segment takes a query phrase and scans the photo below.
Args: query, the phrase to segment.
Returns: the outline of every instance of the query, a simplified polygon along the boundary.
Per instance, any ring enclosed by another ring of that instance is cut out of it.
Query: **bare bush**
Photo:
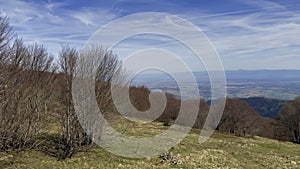
[[[57,156],[62,159],[70,157],[77,151],[81,151],[85,148],[82,146],[91,145],[93,136],[92,133],[88,131],[84,131],[80,123],[77,115],[75,111],[72,94],[72,84],[75,77],[77,77],[78,61],[79,57],[86,58],[86,57],[97,58],[95,62],[93,60],[86,70],[87,71],[91,68],[96,70],[96,78],[94,79],[95,85],[95,92],[98,105],[102,112],[108,114],[114,112],[114,108],[112,99],[111,94],[111,87],[114,75],[118,75],[118,81],[122,79],[121,74],[121,63],[113,53],[101,47],[97,47],[95,46],[87,49],[79,53],[76,49],[71,48],[67,46],[63,46],[62,50],[61,50],[58,64],[60,68],[60,71],[62,84],[59,84],[60,88],[59,93],[59,106],[58,112],[62,123],[62,138],[61,140],[63,153],[61,153]],[[86,115],[79,118],[87,118],[85,121],[89,121],[87,117],[91,115]]]
[[[36,137],[41,131],[42,127],[41,118],[45,117],[45,113],[47,112],[47,106],[51,92],[51,86],[54,80],[53,72],[55,69],[52,65],[52,57],[49,55],[44,47],[37,44],[26,46],[23,43],[22,39],[17,38],[13,38],[11,31],[12,28],[9,26],[7,18],[0,18],[0,61],[1,59],[0,88],[0,149],[5,150],[11,148],[16,150],[20,150],[26,147],[29,148],[35,146]]]
[[[72,82],[74,78],[75,74],[76,64],[78,57],[78,52],[74,49],[67,46],[63,46],[59,56],[58,64],[59,66],[59,72],[63,75],[58,78],[62,82],[59,84],[58,101],[58,117],[61,124],[61,137],[59,141],[61,143],[56,143],[57,149],[61,149],[61,152],[57,152],[53,155],[60,159],[64,159],[72,156],[84,142],[86,138],[85,134],[77,118],[73,103],[72,96]]]
[[[33,138],[36,137],[41,130],[41,126],[40,119],[44,117],[47,109],[48,100],[51,94],[51,85],[54,80],[52,62],[52,58],[47,53],[45,48],[36,44],[26,47],[23,43],[21,39],[16,39],[9,51],[8,55],[5,56],[7,61],[2,68],[2,74],[1,83],[4,87],[2,88],[1,99],[1,141],[2,139],[1,149],[7,149],[11,147],[15,149],[20,149],[26,146],[33,147]]]

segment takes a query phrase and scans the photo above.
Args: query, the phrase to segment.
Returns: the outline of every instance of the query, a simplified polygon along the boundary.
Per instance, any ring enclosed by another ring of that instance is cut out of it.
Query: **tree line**
[[[278,117],[276,118],[263,117],[251,106],[244,100],[238,99],[227,98],[222,116],[216,130],[223,132],[234,134],[240,136],[260,136],[279,140],[284,141],[290,141],[299,144],[300,118],[299,120],[300,112],[300,98],[296,98],[296,99],[290,102],[286,102],[280,111]],[[167,95],[167,104],[165,110],[157,120],[163,122],[167,126],[172,125],[178,115],[180,108],[181,100],[177,98],[172,97],[172,95]],[[147,88],[143,87],[131,87],[131,98],[133,103],[134,101],[134,106],[141,110],[147,110],[150,106],[148,99],[150,92]],[[200,105],[199,109],[198,116],[194,125],[194,128],[202,129],[209,111],[210,105],[201,99],[199,101]]]

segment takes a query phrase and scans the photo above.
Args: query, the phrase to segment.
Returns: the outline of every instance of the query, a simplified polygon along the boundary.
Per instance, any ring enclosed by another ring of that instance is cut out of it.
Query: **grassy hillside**
[[[287,142],[281,142],[274,140],[259,137],[247,138],[215,132],[213,136],[208,141],[203,144],[198,144],[199,130],[193,129],[187,137],[179,144],[169,151],[173,153],[173,159],[162,160],[160,156],[144,159],[130,159],[116,156],[98,147],[93,148],[85,152],[77,153],[73,158],[61,161],[46,155],[39,151],[35,150],[27,151],[20,153],[13,164],[10,163],[12,155],[5,153],[0,154],[0,164],[1,168],[88,168],[247,168],[251,169],[256,168],[300,168],[300,145]],[[121,122],[113,124],[120,130],[126,126],[126,134],[130,135],[134,133],[143,136],[150,136],[160,132],[166,129],[161,123],[139,124],[135,123],[126,123]]]

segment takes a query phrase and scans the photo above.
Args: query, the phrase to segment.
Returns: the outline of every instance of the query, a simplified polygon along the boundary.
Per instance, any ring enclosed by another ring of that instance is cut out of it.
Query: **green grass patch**
[[[71,169],[98,168],[156,168],[250,168],[296,168],[300,168],[300,145],[287,142],[280,142],[275,140],[258,137],[251,138],[235,137],[237,136],[216,132],[204,144],[199,144],[198,141],[200,130],[193,129],[183,141],[168,151],[173,153],[173,160],[167,160],[163,161],[159,156],[143,159],[132,159],[117,156],[108,152],[97,146],[85,152],[80,152],[76,154],[70,159],[59,161],[55,158],[51,157],[40,151],[36,150],[24,151],[18,155],[13,163],[11,163],[12,157],[11,153],[0,153],[0,164],[1,168],[28,168],[32,169],[37,168],[49,169],[56,168],[73,168]],[[131,123],[125,124],[122,120],[117,123],[114,123],[114,127],[119,131],[129,135],[137,135],[141,137],[149,137],[159,133],[167,129],[162,123],[153,122],[155,123],[143,124]],[[124,130],[125,125],[129,126]]]

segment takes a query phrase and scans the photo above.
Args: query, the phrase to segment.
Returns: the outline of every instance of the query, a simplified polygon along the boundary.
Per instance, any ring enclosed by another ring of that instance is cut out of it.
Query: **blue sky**
[[[103,1],[98,0],[80,1],[71,0],[61,1],[50,0],[44,1],[0,0],[0,7],[1,15],[7,15],[17,34],[23,37],[23,40],[27,43],[39,42],[45,45],[53,55],[57,55],[61,45],[68,43],[72,46],[80,48],[92,34],[108,22],[133,13],[142,12],[160,12],[169,13],[184,18],[198,27],[206,34],[218,52],[225,69],[227,70],[246,69],[299,69],[300,57],[300,2],[297,0],[226,0],[219,1],[203,0],[170,1],[160,0],[149,0],[145,1],[129,0]],[[135,50],[149,46],[154,47],[170,42],[160,37],[156,39],[154,37],[147,39],[147,35],[133,38],[122,44],[117,47],[114,52],[123,58],[131,52]],[[197,65],[193,65],[193,60],[188,55],[191,54],[182,49],[180,55],[196,70],[203,69]],[[178,48],[171,45],[166,45],[168,50],[178,51]]]

